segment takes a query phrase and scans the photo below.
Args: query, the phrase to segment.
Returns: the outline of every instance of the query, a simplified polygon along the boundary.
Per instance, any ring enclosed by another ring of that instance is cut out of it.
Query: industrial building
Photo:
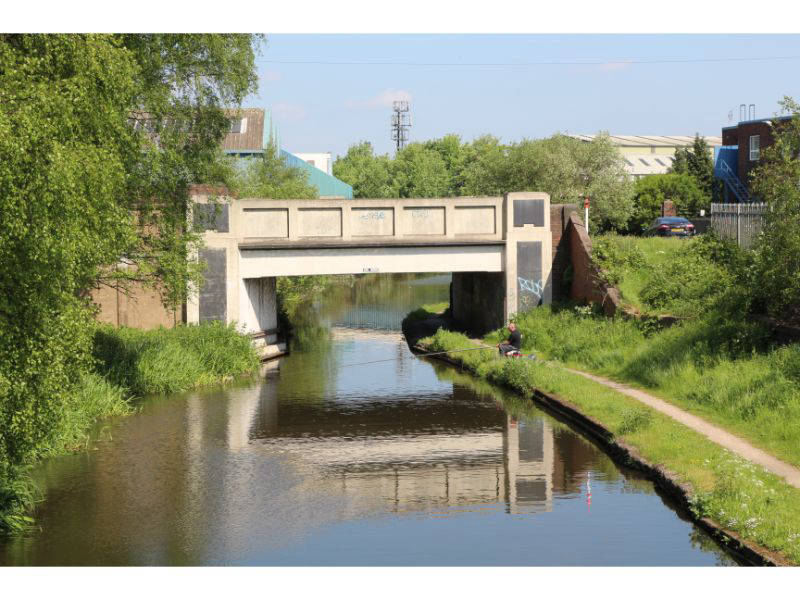
[[[722,128],[722,145],[715,149],[715,177],[724,182],[724,202],[749,202],[753,200],[750,188],[749,174],[761,158],[763,149],[774,144],[773,125],[791,119],[791,115],[767,118],[743,120],[734,125]]]
[[[625,168],[629,175],[636,179],[649,175],[662,174],[667,173],[673,162],[675,151],[679,148],[691,147],[694,142],[695,136],[622,135],[608,135],[612,144],[618,148],[625,161]],[[710,148],[722,144],[722,138],[715,136],[704,136],[706,142]],[[598,135],[570,135],[569,137],[586,142],[592,142]]]
[[[353,199],[352,187],[332,175],[332,159],[330,153],[312,153],[297,155],[280,148],[280,141],[277,130],[268,111],[257,108],[244,108],[228,110],[231,120],[231,129],[221,144],[224,152],[242,159],[249,159],[262,156],[270,141],[279,148],[280,155],[290,167],[299,168],[307,173],[309,183],[316,187],[320,198],[338,198]]]

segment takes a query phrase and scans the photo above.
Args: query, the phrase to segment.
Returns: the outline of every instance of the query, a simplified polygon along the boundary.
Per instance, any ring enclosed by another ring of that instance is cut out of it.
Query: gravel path
[[[763,467],[770,472],[782,477],[792,486],[800,488],[800,469],[773,456],[755,447],[746,441],[696,416],[645,392],[616,382],[609,379],[577,370],[564,367],[567,371],[589,379],[635,399],[668,416],[703,435],[714,442],[750,461]]]

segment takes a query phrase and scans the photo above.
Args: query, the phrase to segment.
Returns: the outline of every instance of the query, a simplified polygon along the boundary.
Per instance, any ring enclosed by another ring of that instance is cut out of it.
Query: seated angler
[[[501,355],[509,356],[519,352],[521,348],[521,334],[513,321],[508,324],[509,336],[506,342],[497,345],[497,346]]]

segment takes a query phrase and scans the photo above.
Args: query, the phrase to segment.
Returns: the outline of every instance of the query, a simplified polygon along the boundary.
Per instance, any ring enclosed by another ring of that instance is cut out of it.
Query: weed
[[[617,430],[619,434],[624,435],[636,432],[649,427],[652,422],[652,411],[642,408],[632,408],[625,411],[622,415],[622,421]]]

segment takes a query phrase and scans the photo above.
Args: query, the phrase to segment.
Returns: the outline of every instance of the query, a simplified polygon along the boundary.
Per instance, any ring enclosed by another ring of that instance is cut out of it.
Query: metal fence
[[[711,228],[720,236],[735,239],[740,246],[746,248],[752,245],[764,226],[764,217],[768,206],[764,203],[711,203]]]

